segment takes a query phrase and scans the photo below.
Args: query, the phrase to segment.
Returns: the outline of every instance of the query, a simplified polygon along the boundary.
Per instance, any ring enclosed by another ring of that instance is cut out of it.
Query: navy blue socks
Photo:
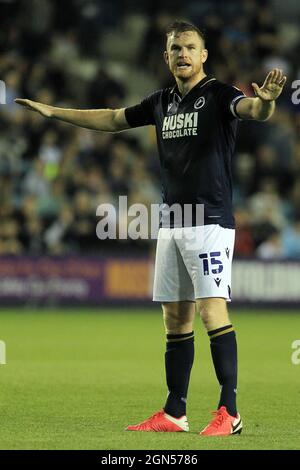
[[[165,363],[166,377],[169,394],[164,409],[166,413],[178,418],[186,414],[186,402],[190,376],[191,371],[194,359],[194,332],[190,332],[192,333],[173,335],[167,334],[167,340],[165,358]]]
[[[167,335],[167,340],[165,358],[166,377],[169,393],[166,403],[164,407],[165,412],[177,418],[186,415],[186,402],[190,376],[191,371],[194,359],[194,332],[175,335]],[[237,416],[236,400],[237,378],[237,349],[236,336],[232,325],[228,325],[221,328],[207,332],[210,338],[211,354],[217,378],[221,387],[221,394],[218,408],[224,405],[231,416]]]
[[[237,375],[237,349],[236,336],[232,325],[228,325],[221,328],[214,330],[208,332],[210,340],[211,353],[216,374],[216,375],[221,387],[221,394],[218,408],[225,405],[228,412],[231,416],[236,416],[237,412],[236,403]]]

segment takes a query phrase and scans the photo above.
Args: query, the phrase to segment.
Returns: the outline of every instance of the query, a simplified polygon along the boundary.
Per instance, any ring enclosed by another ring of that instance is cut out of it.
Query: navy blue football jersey
[[[169,206],[176,203],[181,205],[188,204],[195,206],[199,204],[204,205],[204,224],[217,224],[227,228],[234,228],[234,219],[232,211],[232,179],[231,162],[235,147],[238,119],[236,108],[237,102],[245,97],[243,92],[234,87],[222,83],[212,77],[206,76],[182,98],[177,87],[162,89],[153,93],[138,104],[125,109],[125,116],[131,128],[155,124],[162,175],[162,192],[163,202]]]

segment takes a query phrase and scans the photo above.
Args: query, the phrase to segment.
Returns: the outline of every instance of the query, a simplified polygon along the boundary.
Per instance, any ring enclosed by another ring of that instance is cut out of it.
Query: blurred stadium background
[[[6,86],[7,106],[1,106],[0,123],[0,256],[0,298],[4,301],[80,301],[87,303],[116,300],[145,300],[151,297],[151,265],[147,261],[153,254],[155,242],[137,241],[99,241],[96,236],[96,207],[103,202],[117,203],[119,195],[128,195],[129,203],[142,202],[148,206],[160,201],[159,171],[155,135],[151,127],[113,135],[88,131],[45,119],[33,113],[28,113],[13,103],[15,97],[25,97],[60,106],[80,108],[120,107],[134,104],[154,90],[171,83],[171,78],[162,58],[165,42],[164,27],[175,18],[187,18],[206,30],[207,44],[210,53],[206,71],[226,82],[234,84],[251,96],[251,81],[261,83],[267,71],[276,66],[282,68],[288,76],[284,94],[280,97],[274,117],[266,123],[241,122],[234,163],[234,199],[237,228],[235,259],[251,260],[258,259],[264,263],[236,263],[233,297],[238,301],[299,301],[300,270],[290,263],[270,265],[264,262],[271,260],[300,260],[300,107],[292,103],[292,83],[300,75],[299,58],[300,36],[299,30],[300,10],[298,1],[202,1],[177,1],[65,0],[62,7],[60,1],[40,0],[1,0],[1,42],[0,75]],[[118,263],[119,256],[135,257]],[[97,284],[101,286],[98,295],[92,292]],[[103,264],[91,261],[101,256]]]
[[[13,104],[17,96],[64,107],[87,108],[121,107],[135,104],[152,91],[172,82],[162,58],[165,26],[175,18],[186,18],[205,30],[209,55],[206,71],[252,95],[251,82],[261,83],[271,67],[281,67],[289,78],[272,120],[264,123],[241,122],[234,163],[234,202],[237,230],[233,279],[233,307],[243,305],[256,307],[267,304],[286,308],[281,320],[271,311],[254,310],[253,315],[239,309],[234,315],[241,333],[244,397],[241,405],[247,405],[250,440],[242,441],[244,448],[297,448],[289,432],[295,419],[296,384],[300,379],[290,361],[291,343],[299,334],[299,315],[287,315],[291,306],[299,312],[300,292],[300,106],[292,102],[292,84],[300,75],[300,4],[298,0],[226,0],[145,1],[99,0],[0,0],[0,79],[6,84],[6,105],[0,105],[0,298],[2,306],[19,306],[17,310],[4,308],[0,316],[0,337],[7,345],[8,366],[1,369],[1,401],[7,405],[2,423],[1,448],[132,448],[193,448],[177,440],[149,443],[143,438],[138,442],[122,437],[121,431],[130,417],[138,420],[155,410],[164,385],[161,359],[164,339],[158,306],[143,317],[144,305],[151,304],[151,295],[155,241],[99,240],[96,236],[96,207],[103,202],[117,204],[119,195],[128,195],[128,204],[160,202],[160,179],[155,134],[151,127],[113,135],[88,131],[42,118]],[[191,409],[195,416],[208,411],[204,400],[196,401],[199,389],[212,408],[217,389],[212,371],[205,366],[202,377],[195,372],[191,393],[197,404]],[[121,306],[137,304],[136,316],[126,309],[126,317],[105,307],[112,304]],[[107,428],[98,433],[99,421],[112,427],[114,434],[108,437]],[[268,434],[258,428],[261,416],[268,422]],[[40,305],[54,307],[48,317],[41,315]],[[144,361],[138,360],[134,344],[145,351]],[[83,305],[72,318],[69,306]],[[162,374],[157,384],[157,373],[145,373],[150,367]],[[85,307],[97,305],[98,317]],[[290,408],[280,400],[289,393]],[[122,407],[122,414],[116,418],[113,411]],[[254,388],[245,403],[250,382]],[[18,316],[24,305],[28,315]],[[256,412],[257,422],[252,420],[251,410]],[[272,409],[272,420],[267,412],[268,406]],[[154,328],[161,328],[161,338]],[[203,425],[209,416],[202,415]],[[283,424],[284,415],[290,420]]]

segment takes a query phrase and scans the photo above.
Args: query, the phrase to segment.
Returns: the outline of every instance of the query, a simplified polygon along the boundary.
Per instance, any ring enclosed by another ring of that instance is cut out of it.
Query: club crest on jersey
[[[202,96],[200,97],[195,101],[194,106],[195,109],[201,109],[205,104],[205,98]]]

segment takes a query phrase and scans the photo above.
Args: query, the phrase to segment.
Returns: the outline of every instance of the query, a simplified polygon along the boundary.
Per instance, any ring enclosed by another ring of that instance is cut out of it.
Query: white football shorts
[[[161,302],[187,301],[194,301],[199,298],[221,297],[231,301],[231,271],[235,234],[235,230],[226,228],[214,224],[194,227],[172,228],[160,228],[158,235],[156,254],[154,279],[153,300]]]

